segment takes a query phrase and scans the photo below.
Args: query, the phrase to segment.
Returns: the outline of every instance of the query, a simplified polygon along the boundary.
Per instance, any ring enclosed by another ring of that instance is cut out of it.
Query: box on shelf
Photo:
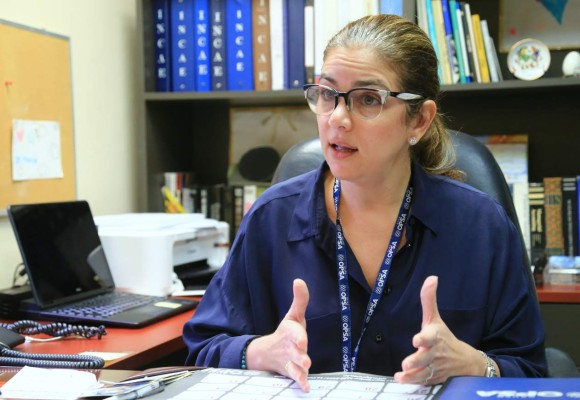
[[[544,282],[551,284],[571,284],[580,283],[580,256],[571,257],[573,256],[550,256],[549,258],[547,267],[544,272]]]

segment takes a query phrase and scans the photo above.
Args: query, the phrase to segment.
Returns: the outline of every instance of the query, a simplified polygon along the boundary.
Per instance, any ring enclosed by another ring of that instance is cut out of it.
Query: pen
[[[160,381],[153,381],[149,384],[141,387],[131,391],[127,393],[111,396],[104,400],[128,400],[139,399],[151,395],[158,393],[164,390],[164,383]]]

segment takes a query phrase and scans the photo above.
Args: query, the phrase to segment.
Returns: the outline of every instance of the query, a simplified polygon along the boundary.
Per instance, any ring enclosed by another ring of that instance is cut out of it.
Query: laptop
[[[19,313],[29,319],[73,323],[138,328],[183,312],[194,309],[198,302],[193,299],[182,299],[129,293],[116,290],[112,275],[98,233],[89,204],[85,201],[60,202],[12,205],[8,206],[7,211],[13,230],[15,234],[34,298],[21,302]]]

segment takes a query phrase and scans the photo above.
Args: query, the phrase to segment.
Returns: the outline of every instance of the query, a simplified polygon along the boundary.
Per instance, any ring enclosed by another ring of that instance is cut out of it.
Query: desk
[[[546,346],[555,347],[568,353],[573,359],[578,366],[580,366],[580,345],[578,339],[580,335],[580,284],[560,284],[554,285],[547,284],[537,288],[538,297],[540,304],[540,311],[545,325],[546,335]]]
[[[182,339],[182,333],[183,325],[193,316],[193,311],[188,311],[167,319],[139,329],[107,328],[107,335],[103,336],[101,340],[95,338],[89,339],[66,339],[49,342],[27,342],[17,346],[14,350],[30,353],[47,353],[54,354],[58,353],[75,354],[86,352],[98,352],[125,353],[126,355],[120,358],[106,362],[104,369],[129,370],[142,370],[171,354],[185,351],[185,345]],[[182,365],[186,359],[182,359],[178,365]]]
[[[537,288],[538,298],[541,303],[580,303],[580,284],[546,284]]]

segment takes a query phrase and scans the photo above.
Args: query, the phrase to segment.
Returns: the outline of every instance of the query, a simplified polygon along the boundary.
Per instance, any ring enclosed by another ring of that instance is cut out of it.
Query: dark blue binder
[[[211,34],[210,39],[211,70],[210,74],[211,80],[211,91],[221,91],[228,90],[227,86],[226,41],[226,6],[226,0],[210,0],[210,30]]]
[[[286,67],[287,85],[288,89],[301,89],[305,83],[306,79],[305,56],[305,21],[304,16],[305,0],[287,0],[285,3],[286,32],[285,36],[288,43],[287,47]]]
[[[228,90],[254,90],[253,73],[252,32],[252,0],[227,0],[226,7],[226,16],[227,82]]]
[[[525,398],[532,399],[555,398],[570,399],[580,397],[580,378],[527,378],[523,377],[515,378],[508,377],[494,378],[461,376],[449,378],[435,397],[438,400],[454,400],[458,399],[465,400],[498,399],[518,399]]]
[[[195,91],[195,55],[194,48],[195,44],[194,35],[194,0],[172,0],[170,8],[171,39],[172,71],[172,85],[173,91]]]
[[[154,0],[153,8],[155,31],[155,73],[156,91],[161,92],[167,92],[172,90],[171,83],[171,66],[170,43],[169,5],[169,0]]]
[[[211,79],[210,72],[211,68],[210,59],[210,19],[209,0],[195,0],[194,9],[195,41],[195,52],[196,74],[195,78],[196,84],[196,91],[211,91]]]

